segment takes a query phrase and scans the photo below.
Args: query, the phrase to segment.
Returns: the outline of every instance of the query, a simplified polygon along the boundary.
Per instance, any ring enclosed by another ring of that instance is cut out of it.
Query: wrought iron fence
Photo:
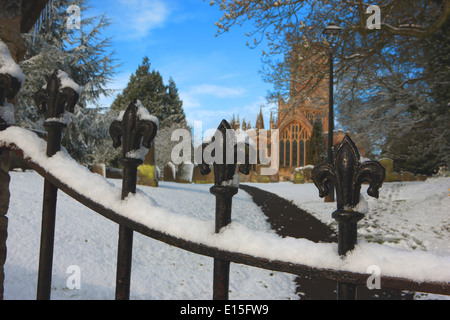
[[[44,168],[31,158],[24,157],[23,150],[13,143],[0,141],[1,153],[12,151],[25,158],[31,167],[45,178],[37,293],[37,299],[50,299],[57,193],[58,188],[84,205],[119,225],[119,234],[116,283],[116,300],[129,299],[133,237],[134,231],[185,250],[214,258],[213,285],[212,298],[216,300],[228,300],[230,263],[239,263],[261,268],[304,276],[335,280],[338,284],[337,299],[356,299],[356,285],[366,283],[367,274],[313,267],[291,262],[279,261],[237,252],[233,252],[180,238],[151,228],[126,217],[82,194]],[[368,195],[376,197],[385,177],[384,168],[376,161],[361,162],[359,152],[349,136],[346,136],[335,153],[333,164],[322,164],[315,167],[312,174],[313,180],[319,191],[320,198],[326,196],[329,191],[327,185],[331,180],[336,187],[337,209],[333,214],[338,223],[338,254],[344,256],[355,247],[357,232],[357,222],[365,216],[357,210],[362,182],[369,182]],[[122,200],[136,191],[137,168],[142,162],[142,146],[149,148],[156,134],[158,123],[151,117],[142,116],[139,103],[135,100],[130,103],[121,120],[114,121],[111,125],[110,132],[115,147],[122,146],[122,162],[124,169],[122,188]],[[208,174],[213,166],[215,181],[210,191],[216,198],[216,211],[215,232],[217,233],[231,222],[232,206],[232,198],[238,191],[238,185],[232,182],[237,169],[242,174],[249,174],[249,144],[244,145],[246,163],[238,165],[236,160],[232,164],[226,163],[225,140],[226,130],[232,128],[224,119],[218,127],[219,134],[214,137],[222,137],[223,153],[224,158],[222,162],[200,163],[201,174]],[[45,127],[48,133],[47,140],[47,157],[51,157],[61,149],[61,133],[64,128],[64,113],[72,111],[78,99],[77,91],[62,84],[58,71],[54,72],[44,89],[37,91],[35,98],[36,105],[46,116]],[[390,288],[450,295],[449,283],[415,282],[408,279],[389,277],[381,277],[381,285],[385,288]],[[0,74],[0,109],[4,108],[6,98],[13,98],[21,87],[12,74]],[[3,298],[3,267],[6,259],[7,209],[3,209],[0,216],[0,253],[1,277],[0,290]],[[4,186],[9,184],[9,175],[2,173],[2,192],[6,192]],[[11,123],[0,117],[1,130],[7,130]],[[201,149],[209,147],[205,142]]]

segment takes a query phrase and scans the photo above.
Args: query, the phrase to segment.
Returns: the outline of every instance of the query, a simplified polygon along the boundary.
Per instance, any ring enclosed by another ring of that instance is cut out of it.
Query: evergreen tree
[[[182,106],[182,102],[178,94],[178,90],[174,81],[171,77],[169,83],[167,87],[167,93],[163,99],[163,112],[164,116],[162,117],[164,122],[171,124],[174,123],[182,123],[186,121],[186,118]]]
[[[314,122],[312,134],[308,149],[306,155],[306,164],[311,165],[317,165],[325,160],[325,151],[323,143],[324,136],[323,135],[323,130],[322,121],[319,117]]]
[[[148,57],[144,57],[141,65],[139,65],[135,73],[130,76],[130,80],[122,93],[118,94],[111,106],[111,110],[115,111],[120,110],[125,110],[129,104],[133,99],[137,99],[141,101],[144,107],[148,109],[150,113],[159,119],[160,125],[155,140],[156,164],[162,169],[167,162],[171,161],[171,149],[178,142],[171,142],[171,135],[174,129],[185,129],[190,130],[187,124],[185,114],[182,107],[182,102],[178,94],[178,90],[173,79],[169,79],[168,85],[164,84],[161,74],[157,71],[151,69],[151,65]]]
[[[112,93],[106,89],[106,85],[112,78],[116,65],[114,65],[113,53],[107,53],[106,49],[110,44],[110,39],[101,36],[102,31],[110,24],[105,15],[94,17],[86,17],[82,14],[87,11],[86,0],[63,0],[49,2],[51,17],[41,24],[39,30],[34,29],[23,36],[27,47],[27,52],[20,66],[27,77],[18,96],[18,102],[16,106],[16,124],[30,129],[42,131],[44,118],[38,114],[37,109],[34,105],[33,96],[36,91],[42,87],[55,69],[63,70],[78,84],[82,87],[81,95],[71,122],[65,132],[63,144],[76,160],[83,163],[90,164],[94,161],[104,161],[108,159],[99,159],[94,154],[99,154],[97,147],[103,148],[106,141],[110,140],[107,128],[113,119],[111,113],[106,113],[97,108],[87,111],[86,106],[96,105],[100,96]],[[67,9],[71,5],[78,5],[81,10],[81,29],[69,29],[66,24],[68,16]],[[88,138],[87,132],[95,133],[95,139]]]
[[[185,115],[182,106],[182,102],[179,97],[177,88],[173,79],[169,79],[169,84],[166,86],[159,71],[151,70],[151,65],[148,57],[144,57],[142,64],[138,66],[138,68],[135,73],[131,75],[128,84],[121,94],[118,94],[111,107],[112,110],[124,110],[133,99],[139,99],[149,112],[159,119],[161,128],[174,122],[180,123],[185,122]]]
[[[109,111],[106,111],[101,108],[83,108],[77,104],[73,116],[74,120],[70,123],[64,135],[62,143],[74,159],[86,165],[91,165],[101,163],[108,163],[114,160],[117,156],[121,154],[120,150],[113,148],[111,139],[109,133],[109,128],[113,120],[117,119],[117,114]]]

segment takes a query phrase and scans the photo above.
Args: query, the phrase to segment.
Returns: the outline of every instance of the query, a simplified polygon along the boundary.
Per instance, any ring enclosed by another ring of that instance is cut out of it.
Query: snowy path
[[[368,207],[368,212],[363,220],[358,223],[358,237],[367,241],[379,243],[398,248],[411,250],[421,250],[449,256],[450,252],[450,198],[449,194],[450,182],[450,177],[442,177],[440,178],[431,178],[425,181],[384,183],[380,191],[380,198],[376,199],[369,197],[366,193],[367,186],[363,186],[361,190]],[[336,208],[334,203],[326,203],[318,197],[318,192],[313,183],[305,184],[279,183],[277,184],[248,184],[276,194],[292,202],[299,207],[307,211],[326,224],[336,229],[337,225],[330,215]]]
[[[286,237],[305,238],[315,242],[337,242],[337,233],[329,227],[304,210],[287,200],[274,194],[246,184],[241,184],[240,188],[248,193],[252,196],[253,200],[261,209],[266,216],[273,229],[281,236]],[[332,300],[336,299],[336,282],[326,279],[316,279],[309,277],[296,277],[297,288],[297,292],[301,297],[301,299],[316,300]],[[373,291],[368,289],[363,285],[359,285],[357,294],[358,299],[369,300],[409,300],[414,298],[415,293],[406,291],[387,289]]]

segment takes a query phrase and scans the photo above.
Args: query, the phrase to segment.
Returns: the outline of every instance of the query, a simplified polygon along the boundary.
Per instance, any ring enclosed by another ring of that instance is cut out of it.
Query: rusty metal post
[[[213,163],[206,163],[204,156],[200,165],[200,170],[202,175],[210,174],[211,170],[210,164],[214,166],[214,186],[210,187],[210,191],[216,198],[215,223],[215,232],[219,233],[223,227],[225,227],[231,223],[232,201],[233,196],[238,193],[238,182],[236,169],[238,168],[241,173],[248,175],[250,171],[249,156],[249,145],[245,142],[245,163],[238,166],[237,161],[237,154],[238,146],[235,140],[235,134],[228,122],[223,119],[210,143],[204,143],[201,148],[203,153],[208,147],[215,146],[211,151],[211,155],[221,152],[222,157],[218,156]],[[214,258],[213,285],[213,300],[228,300],[230,261]],[[231,163],[227,162],[230,152],[234,153]]]
[[[367,182],[370,184],[367,192],[372,197],[378,198],[379,194],[379,190],[385,178],[385,170],[379,162],[373,161],[360,162],[360,154],[356,146],[347,134],[336,151],[333,164],[326,163],[317,165],[312,172],[312,178],[319,191],[320,198],[326,196],[329,191],[329,182],[333,181],[336,187],[337,205],[337,210],[331,215],[338,223],[338,254],[344,257],[349,252],[354,249],[357,242],[357,222],[364,217],[364,213],[359,212],[355,209],[360,200],[360,190],[362,182]],[[340,300],[352,300],[356,299],[356,285],[349,283],[338,283],[337,290],[337,298]]]
[[[48,133],[46,156],[51,157],[61,150],[62,130],[68,125],[63,121],[65,111],[73,113],[74,109],[79,97],[79,93],[72,88],[66,87],[62,87],[61,76],[68,76],[57,69],[50,78],[45,89],[39,90],[35,95],[34,100],[40,112],[45,114],[46,121],[43,125]],[[49,300],[51,295],[52,268],[56,214],[57,194],[58,189],[51,183],[45,179],[44,186],[40,248],[37,293],[37,300]]]
[[[51,293],[52,267],[53,257],[54,240],[56,213],[57,195],[58,189],[51,183],[47,180],[44,180],[43,203],[42,211],[41,236],[38,277],[37,292],[37,300],[49,300]],[[47,156],[51,157],[59,151],[62,137],[62,130],[66,127],[62,123],[50,122],[44,124],[44,126],[48,133],[47,148]]]
[[[210,191],[216,198],[215,233],[219,233],[222,228],[225,227],[231,223],[232,198],[238,191],[238,187],[226,186],[218,186],[216,185],[210,188]],[[230,262],[222,259],[214,259],[213,284],[213,300],[228,300],[229,284],[229,278]]]
[[[129,228],[119,225],[118,253],[117,258],[116,285],[116,300],[129,300],[130,288],[133,241],[133,230]],[[121,199],[124,200],[131,193],[136,193],[137,175],[137,167],[144,161],[136,159],[122,158],[121,162],[124,167],[123,169],[122,192]]]
[[[158,125],[157,121],[145,117],[148,112],[143,107],[138,100],[133,100],[129,105],[124,114],[122,119],[113,122],[110,127],[110,134],[113,141],[113,146],[116,148],[122,145],[122,151],[123,157],[120,161],[124,167],[123,172],[122,190],[121,199],[123,200],[131,194],[136,193],[137,173],[138,166],[142,164],[147,150],[141,147],[149,149],[156,135]],[[133,230],[120,224],[119,229],[116,282],[116,300],[129,300],[130,292],[133,239]]]

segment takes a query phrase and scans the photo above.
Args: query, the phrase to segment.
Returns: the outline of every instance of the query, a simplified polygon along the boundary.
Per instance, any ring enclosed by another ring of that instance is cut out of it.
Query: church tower
[[[260,109],[260,112],[258,116],[257,117],[256,124],[255,128],[259,130],[260,129],[265,129],[264,125],[264,121],[262,111],[262,106]]]
[[[314,46],[304,45],[294,49],[291,58],[291,79],[289,97],[287,102],[280,96],[278,103],[278,115],[276,123],[273,124],[279,131],[280,142],[279,147],[280,170],[279,171],[280,176],[287,178],[292,178],[292,172],[298,167],[306,166],[306,156],[312,134],[313,125],[315,120],[318,119],[322,121],[323,128],[328,128],[328,78],[319,78],[313,75],[320,74],[317,70],[313,70],[319,66],[327,66],[322,62],[326,62],[327,57],[321,45]]]

